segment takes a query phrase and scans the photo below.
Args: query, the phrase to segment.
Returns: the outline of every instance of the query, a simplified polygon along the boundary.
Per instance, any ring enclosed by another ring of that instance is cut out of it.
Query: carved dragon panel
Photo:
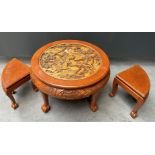
[[[47,48],[40,57],[39,64],[41,69],[47,74],[53,77],[58,79],[69,80],[77,80],[86,78],[92,75],[98,71],[102,64],[102,60],[103,61],[99,53],[90,47],[80,44],[72,44],[66,43],[64,44],[60,44]]]

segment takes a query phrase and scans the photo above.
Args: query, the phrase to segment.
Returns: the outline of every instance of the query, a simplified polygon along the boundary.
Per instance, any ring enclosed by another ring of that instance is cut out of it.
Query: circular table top
[[[49,85],[57,87],[66,88],[79,88],[88,86],[94,84],[100,80],[104,78],[104,77],[109,71],[109,66],[110,66],[108,58],[104,51],[92,44],[83,41],[75,40],[62,40],[60,41],[52,42],[45,45],[36,51],[36,52],[33,56],[31,62],[31,67],[33,72],[40,80]]]

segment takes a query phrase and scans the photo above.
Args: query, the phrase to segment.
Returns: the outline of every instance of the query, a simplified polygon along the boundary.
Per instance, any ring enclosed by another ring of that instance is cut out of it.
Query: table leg
[[[90,100],[90,109],[94,112],[95,112],[99,109],[98,108],[96,101],[98,93],[94,93],[96,94],[91,95]]]
[[[48,98],[48,95],[42,92],[41,92],[44,102],[42,106],[41,107],[42,111],[45,113],[47,113],[50,109]]]

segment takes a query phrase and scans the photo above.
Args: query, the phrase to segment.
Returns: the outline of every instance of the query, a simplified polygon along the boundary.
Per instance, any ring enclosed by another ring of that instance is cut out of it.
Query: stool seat
[[[150,82],[149,78],[147,74],[144,70],[143,68],[138,65],[136,65],[116,75],[116,77],[127,85],[142,97],[144,98],[148,95],[150,88]]]
[[[2,81],[2,85],[3,89],[8,97],[9,97],[12,102],[12,108],[16,109],[18,106],[13,96],[14,90],[29,80],[30,80],[30,68],[19,60],[15,58],[14,58],[9,62],[8,62],[6,66],[5,66],[3,70],[1,79]]]
[[[137,112],[139,108],[143,105],[149,94],[150,88],[150,80],[147,74],[144,70],[143,68],[138,65],[134,65],[134,66],[128,69],[117,74],[113,81],[113,87],[112,92],[108,95],[111,97],[115,96],[116,93],[118,89],[118,85],[120,86],[128,93],[137,100],[137,102],[135,106],[133,108],[130,114],[132,118],[138,117],[137,116]]]
[[[15,58],[13,58],[5,67],[3,71],[2,76],[3,87],[7,88],[6,89],[10,87],[16,83],[20,80],[27,76],[29,76],[30,72],[30,70],[28,66],[27,66],[23,63],[17,59]]]

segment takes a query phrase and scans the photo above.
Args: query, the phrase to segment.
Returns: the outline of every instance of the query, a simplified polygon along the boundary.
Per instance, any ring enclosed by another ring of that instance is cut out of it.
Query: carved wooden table
[[[109,79],[110,73],[110,65],[109,60],[107,56],[103,50],[92,44],[83,41],[73,40],[61,40],[63,41],[58,41],[46,44],[42,47],[36,51],[32,58],[31,63],[31,74],[32,82],[34,86],[34,89],[38,89],[41,93],[43,97],[44,102],[41,108],[43,112],[47,112],[50,108],[48,99],[48,95],[58,98],[68,100],[73,100],[85,98],[89,97],[90,101],[90,108],[94,113],[97,109],[97,105],[96,100],[98,92],[101,88],[103,88]]]

